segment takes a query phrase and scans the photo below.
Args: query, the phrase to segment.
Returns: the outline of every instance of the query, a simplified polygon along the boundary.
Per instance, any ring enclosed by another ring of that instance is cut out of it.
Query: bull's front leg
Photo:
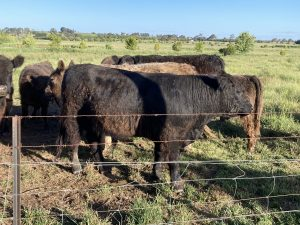
[[[72,156],[72,166],[73,172],[74,174],[78,174],[82,172],[82,167],[79,160],[78,153],[78,145],[77,145],[73,147]]]

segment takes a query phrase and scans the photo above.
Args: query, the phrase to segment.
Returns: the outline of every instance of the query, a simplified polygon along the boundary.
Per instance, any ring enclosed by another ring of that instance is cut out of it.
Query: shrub
[[[234,55],[236,52],[236,46],[234,44],[230,43],[229,43],[226,48],[223,48],[219,49],[219,52],[225,56],[230,55]]]
[[[240,52],[240,53],[244,53],[248,52],[253,49],[255,41],[255,37],[251,35],[251,34],[247,32],[242,32],[237,38],[235,44],[236,50]]]
[[[203,52],[204,46],[204,42],[202,41],[200,41],[196,43],[195,46],[195,50],[198,52]]]
[[[28,34],[27,36],[23,38],[22,43],[23,46],[27,47],[31,47],[35,45],[36,41],[32,34]]]
[[[107,50],[112,50],[113,48],[110,44],[106,44],[105,47]]]
[[[298,41],[295,41],[295,44],[300,44],[300,40],[296,40]]]
[[[182,43],[177,41],[178,42],[175,42],[172,46],[172,50],[176,51],[180,51],[182,48]]]
[[[0,44],[5,43],[7,43],[14,42],[16,38],[13,36],[9,34],[5,33],[2,33],[1,31],[0,36]]]
[[[81,49],[86,49],[87,47],[87,45],[85,41],[84,40],[80,42],[79,47]]]
[[[154,45],[154,49],[155,51],[159,51],[160,49],[160,44],[159,43],[155,43]]]
[[[131,50],[136,50],[138,46],[137,45],[137,38],[132,36],[130,37],[128,37],[125,41],[125,48]]]
[[[281,56],[285,56],[286,55],[286,51],[282,50],[281,49],[280,54]]]
[[[62,39],[60,36],[54,33],[50,33],[48,36],[48,38],[49,38],[51,42],[49,46],[52,48],[60,48],[60,46]]]

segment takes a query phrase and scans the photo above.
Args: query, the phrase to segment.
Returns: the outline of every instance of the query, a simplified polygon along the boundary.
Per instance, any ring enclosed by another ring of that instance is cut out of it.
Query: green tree
[[[138,46],[137,45],[137,38],[133,36],[131,36],[125,39],[125,48],[131,50],[136,50]]]
[[[237,51],[239,51],[241,53],[245,53],[251,51],[253,49],[255,41],[255,37],[251,35],[251,34],[247,32],[242,32],[236,39],[235,46]]]
[[[198,41],[195,45],[195,50],[198,52],[203,52],[204,46],[204,42],[202,41]]]

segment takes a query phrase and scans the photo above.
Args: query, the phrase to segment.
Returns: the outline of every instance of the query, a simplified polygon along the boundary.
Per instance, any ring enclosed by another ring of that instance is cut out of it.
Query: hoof
[[[180,193],[184,191],[184,182],[180,180],[178,181],[176,181],[172,183],[173,188],[176,193]]]
[[[82,172],[82,168],[80,164],[76,164],[74,165],[73,166],[73,174],[80,174]]]
[[[99,173],[102,173],[104,170],[102,165],[100,164],[95,164],[95,166]]]

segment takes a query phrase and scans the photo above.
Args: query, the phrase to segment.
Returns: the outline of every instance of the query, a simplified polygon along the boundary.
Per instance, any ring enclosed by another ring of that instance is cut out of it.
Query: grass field
[[[300,224],[300,213],[274,213],[280,211],[300,210],[300,163],[296,159],[300,159],[300,138],[285,138],[292,136],[300,136],[300,48],[295,45],[281,45],[270,43],[256,43],[254,50],[248,54],[223,57],[227,73],[239,75],[257,75],[264,85],[264,113],[262,119],[262,140],[258,143],[255,154],[247,153],[245,136],[238,119],[224,122],[214,121],[209,125],[221,139],[200,140],[187,147],[182,155],[181,160],[188,161],[197,160],[206,162],[199,164],[181,164],[183,180],[194,180],[186,183],[184,192],[180,194],[172,192],[168,184],[154,184],[150,177],[152,165],[146,164],[137,165],[133,162],[153,162],[153,144],[140,138],[135,138],[133,144],[118,143],[116,147],[105,152],[106,160],[113,162],[132,162],[127,165],[122,163],[109,167],[110,174],[99,174],[91,163],[86,164],[83,174],[76,176],[71,173],[69,157],[65,154],[59,165],[51,164],[56,149],[46,147],[22,149],[22,186],[22,210],[23,224],[87,224],[197,224],[258,224],[262,225],[281,224]],[[194,49],[194,43],[184,43],[182,51],[176,52],[171,49],[172,43],[161,43],[159,52],[154,51],[154,43],[147,42],[139,43],[139,49],[134,51],[125,49],[125,44],[121,42],[107,43],[113,46],[111,50],[105,48],[106,43],[87,42],[88,48],[79,50],[79,42],[62,42],[62,49],[50,50],[48,41],[38,41],[34,47],[30,48],[19,47],[14,44],[0,44],[0,53],[9,57],[21,54],[25,57],[25,64],[14,72],[15,108],[19,113],[18,77],[24,66],[46,60],[50,61],[55,67],[59,59],[63,59],[67,64],[71,59],[78,63],[88,63],[99,64],[104,57],[114,55],[160,54],[165,55],[178,54],[198,54]],[[12,222],[4,218],[12,216],[12,187],[11,168],[1,162],[11,162],[10,137],[6,136],[1,143],[0,168],[0,224],[8,224]],[[22,131],[22,145],[45,145],[54,144],[57,131],[57,120],[50,121],[50,131],[44,131],[41,120],[32,119]],[[203,54],[218,54],[218,49],[225,47],[227,43],[213,42],[206,42]],[[88,148],[82,147],[80,151],[81,159],[89,161]],[[216,160],[225,162],[217,164],[208,163]],[[264,214],[259,216],[242,216],[252,214]],[[170,181],[166,172],[165,182]],[[221,217],[225,219],[208,219]],[[265,137],[275,137],[270,140]],[[41,161],[44,164],[34,164]]]

